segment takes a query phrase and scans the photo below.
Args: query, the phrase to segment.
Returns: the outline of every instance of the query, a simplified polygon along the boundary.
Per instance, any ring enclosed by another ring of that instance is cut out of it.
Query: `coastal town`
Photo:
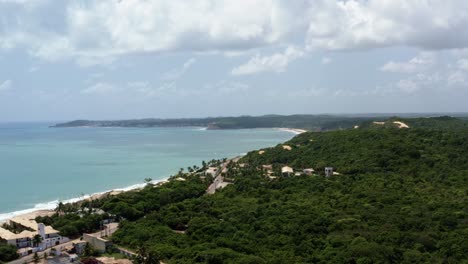
[[[14,264],[19,264],[31,262],[36,263],[40,262],[47,263],[72,263],[80,260],[90,248],[101,254],[111,251],[124,258],[118,259],[108,256],[102,256],[95,259],[102,264],[125,264],[132,263],[129,259],[135,258],[138,253],[114,245],[111,241],[112,234],[118,230],[119,223],[117,218],[111,217],[102,221],[101,230],[93,233],[83,233],[77,238],[71,239],[62,235],[51,226],[36,222],[37,218],[51,216],[57,213],[57,210],[43,210],[13,217],[0,224],[0,239],[4,240],[9,244],[16,247],[20,259],[10,262]],[[153,184],[147,178],[145,181],[157,188],[173,181],[185,181],[190,177],[196,176],[205,182],[208,178],[211,182],[206,190],[206,195],[211,195],[224,188],[235,183],[234,179],[229,177],[237,170],[247,168],[249,164],[240,162],[242,155],[231,159],[213,160],[207,163],[205,167],[195,169],[188,173],[181,173],[166,180],[160,181]],[[264,177],[271,181],[279,177],[316,176],[320,174],[312,168],[295,169],[286,165],[280,166],[269,164],[265,164],[255,168]],[[107,195],[112,196],[119,195],[123,191],[111,191],[106,193],[92,196],[86,199],[90,201],[99,199]],[[322,174],[327,177],[340,174],[333,171],[333,167],[326,167]],[[279,146],[285,151],[291,151],[291,147],[287,145]],[[103,210],[95,210],[92,214],[104,214]],[[258,154],[263,155],[266,150],[261,150]],[[274,173],[276,168],[279,168],[278,173]]]

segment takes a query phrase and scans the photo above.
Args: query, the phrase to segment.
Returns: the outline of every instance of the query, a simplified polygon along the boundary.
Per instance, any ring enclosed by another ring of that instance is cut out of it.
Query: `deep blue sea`
[[[203,160],[210,160],[214,158],[228,158],[259,148],[276,145],[293,137],[293,133],[272,129],[220,130],[207,130],[200,128],[48,128],[53,123],[9,123],[0,125],[0,220],[10,216],[12,212],[26,212],[33,209],[53,208],[58,200],[64,201],[86,195],[116,189],[122,189],[142,183],[147,176],[155,180],[162,180],[173,174],[177,173],[178,169],[193,165],[200,165]]]

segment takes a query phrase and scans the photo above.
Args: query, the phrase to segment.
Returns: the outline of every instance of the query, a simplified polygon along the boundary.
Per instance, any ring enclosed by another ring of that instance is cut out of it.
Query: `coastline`
[[[308,131],[304,129],[290,128],[275,128],[281,131],[293,133],[297,135],[307,132],[308,132]]]
[[[118,194],[143,188],[146,186],[146,183],[141,183],[128,186],[129,187],[120,188],[98,192],[92,194],[88,194],[83,196],[61,201],[57,200],[39,203],[35,204],[34,207],[17,211],[5,213],[0,213],[0,224],[5,222],[9,219],[14,217],[21,216],[29,217],[34,218],[35,216],[53,214],[54,210],[57,206],[60,201],[66,204],[78,202],[91,199],[97,199],[102,197],[106,195],[118,195]],[[272,128],[272,129],[295,134],[295,135],[302,134],[308,131],[303,129],[289,128]],[[169,177],[161,179],[152,181],[150,183],[157,185],[168,181]],[[206,130],[206,127],[194,127],[202,130]]]
[[[74,203],[86,200],[91,200],[100,198],[106,195],[117,195],[126,192],[135,190],[140,189],[146,186],[146,183],[142,183],[140,184],[135,184],[127,187],[114,189],[96,193],[85,195],[84,196],[61,201],[60,200],[56,200],[42,203],[38,203],[32,208],[25,209],[12,212],[4,213],[0,214],[0,224],[6,222],[8,219],[19,216],[26,217],[31,217],[35,216],[52,214],[57,206],[59,202],[67,204]],[[157,185],[165,182],[169,179],[168,177],[163,179],[151,181],[150,183]]]

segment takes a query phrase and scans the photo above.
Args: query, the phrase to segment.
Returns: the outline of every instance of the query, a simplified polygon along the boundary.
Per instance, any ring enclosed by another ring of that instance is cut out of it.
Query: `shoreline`
[[[102,197],[105,195],[115,195],[126,192],[135,190],[140,189],[146,186],[146,183],[141,183],[139,184],[134,184],[127,187],[113,189],[94,193],[85,195],[81,197],[72,198],[67,200],[59,201],[61,200],[56,200],[45,202],[36,203],[34,207],[5,213],[0,213],[0,224],[5,223],[8,219],[19,216],[25,216],[29,217],[38,214],[52,214],[60,201],[66,204],[80,202],[89,199],[94,199]],[[298,135],[308,131],[303,129],[289,128],[269,128],[271,129],[286,132],[292,133]],[[149,182],[156,185],[167,181],[170,176],[157,180]],[[206,130],[206,127],[193,127],[202,130]]]
[[[66,204],[75,203],[86,200],[91,200],[95,199],[100,198],[106,195],[116,195],[122,193],[136,190],[145,187],[147,183],[143,183],[139,184],[135,184],[127,187],[114,189],[101,192],[97,192],[92,194],[88,194],[81,197],[72,198],[64,201],[57,200],[35,204],[33,208],[24,209],[6,213],[0,213],[0,224],[5,223],[8,219],[19,216],[24,216],[29,217],[35,215],[44,214],[48,214],[53,213],[59,202]],[[169,177],[165,178],[149,182],[156,185],[168,181]]]
[[[281,131],[293,133],[297,135],[308,132],[308,131],[304,129],[290,128],[274,128]]]

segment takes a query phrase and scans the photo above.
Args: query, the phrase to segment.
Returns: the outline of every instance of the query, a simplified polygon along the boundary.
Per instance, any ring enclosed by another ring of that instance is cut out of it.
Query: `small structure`
[[[334,174],[333,171],[333,167],[325,167],[325,176],[328,177],[332,176]]]
[[[292,147],[288,145],[284,145],[281,147],[285,150],[291,151],[292,149]]]
[[[316,171],[312,168],[307,168],[303,170],[303,173],[310,176],[314,174],[313,173]]]
[[[283,168],[282,166],[281,172],[283,176],[288,176],[288,177],[292,175],[294,172],[292,168],[288,166],[284,166]]]
[[[273,166],[270,164],[266,165],[262,165],[262,169],[267,170],[273,170]]]
[[[70,253],[75,253],[79,255],[82,255],[84,252],[86,245],[89,242],[84,241],[80,241],[76,243],[73,243],[72,250],[71,248]]]
[[[69,256],[69,260],[70,262],[74,262],[78,260],[78,258],[79,258],[77,254],[70,254]]]
[[[214,177],[216,177],[218,172],[218,168],[216,167],[210,167],[205,171],[205,175],[210,175]]]
[[[110,257],[100,257],[95,259],[101,264],[132,264],[132,262],[128,259],[115,259],[114,257],[108,258]]]
[[[259,155],[263,155],[265,152],[266,151],[262,150],[258,152]]]
[[[93,234],[83,234],[83,237],[84,241],[85,241],[94,247],[94,248],[102,253],[107,251],[106,250],[111,246],[112,246],[112,242],[102,238]]]

